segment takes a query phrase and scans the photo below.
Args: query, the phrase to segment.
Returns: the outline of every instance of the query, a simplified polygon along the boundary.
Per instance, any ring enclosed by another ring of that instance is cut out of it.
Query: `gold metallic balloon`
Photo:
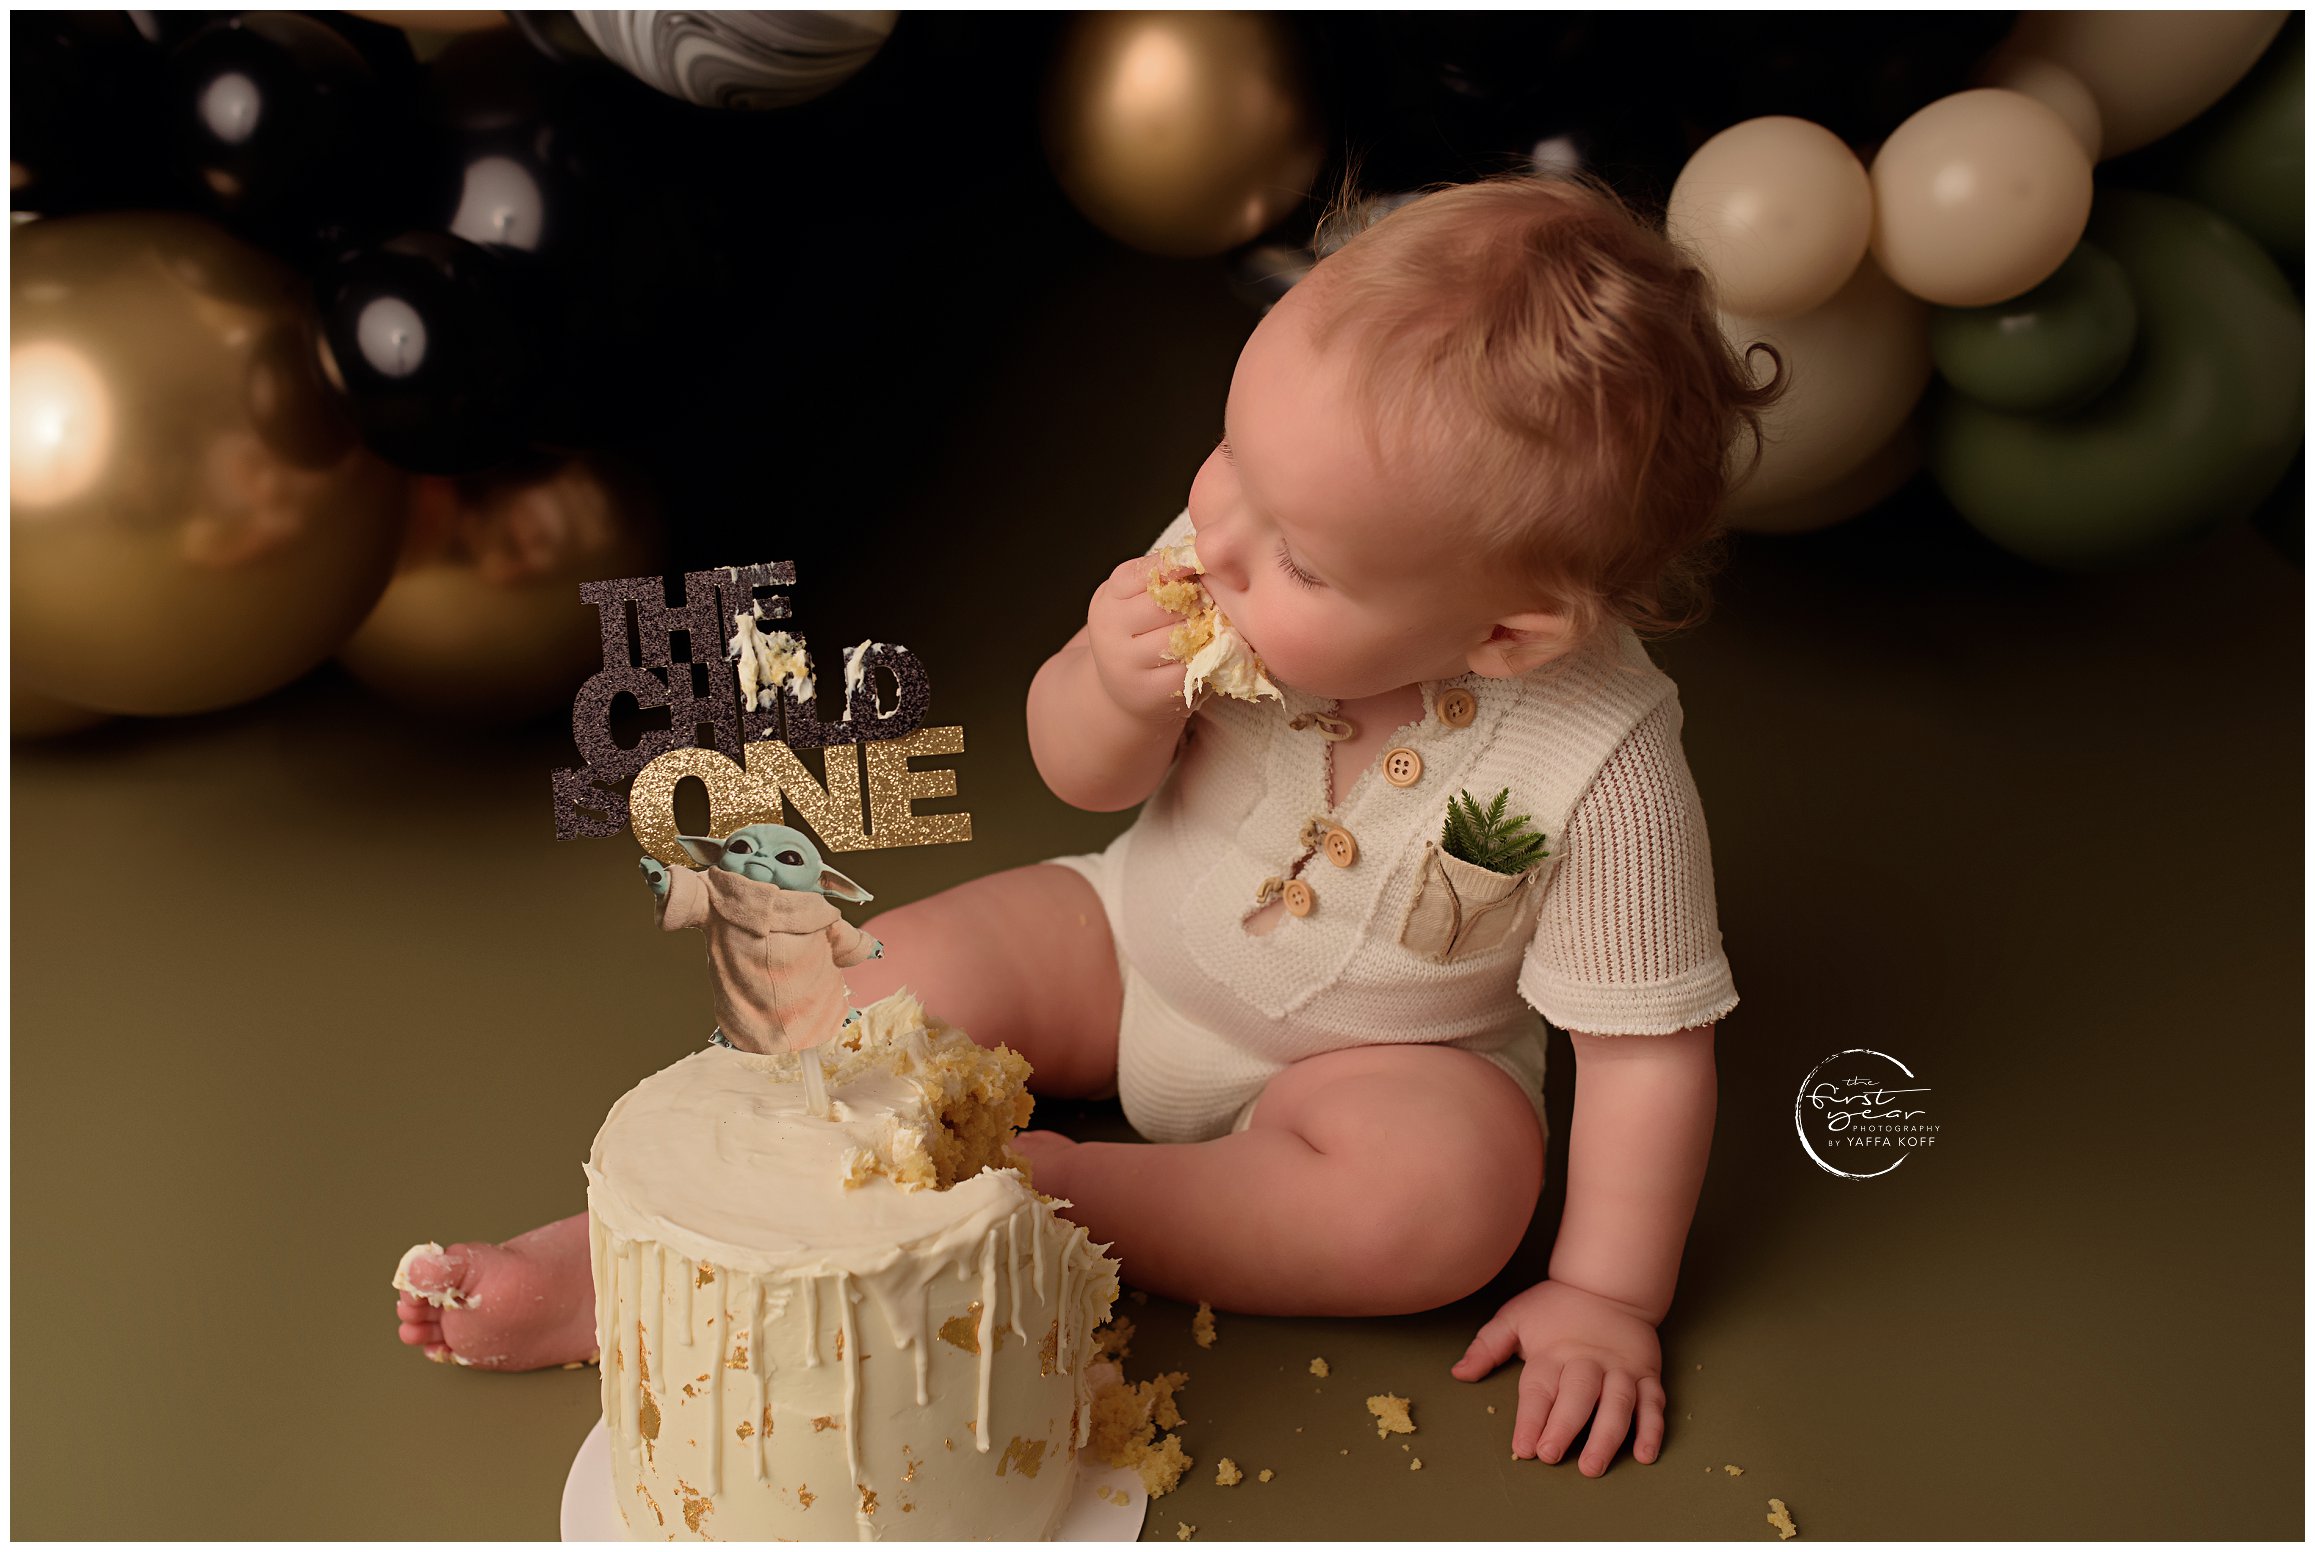
[[[11,684],[11,738],[35,739],[75,732],[109,720],[107,713],[77,706],[42,695],[19,684]]]
[[[567,706],[583,681],[603,665],[597,611],[578,597],[581,582],[656,572],[661,554],[659,522],[637,479],[598,461],[573,460],[539,469],[457,478],[423,477],[412,481],[406,542],[397,571],[375,609],[338,656],[361,681],[405,704],[464,718],[516,718]]]
[[[314,320],[305,284],[281,264],[191,215],[128,213],[44,218],[13,230],[11,378],[12,677],[38,693],[96,710],[153,715],[198,712],[243,702],[293,680],[330,656],[366,614],[389,576],[399,535],[402,475],[363,450],[313,368]]]
[[[1213,254],[1254,239],[1295,207],[1317,175],[1324,147],[1301,49],[1287,21],[1257,12],[1095,12],[1075,20],[1060,47],[1047,87],[1043,121],[1046,153],[1062,187],[1087,218],[1115,238],[1152,253],[1186,258]]]

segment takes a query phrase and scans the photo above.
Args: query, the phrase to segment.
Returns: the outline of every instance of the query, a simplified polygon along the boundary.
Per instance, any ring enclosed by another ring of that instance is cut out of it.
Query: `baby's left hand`
[[[1482,1329],[1451,1373],[1467,1382],[1482,1379],[1515,1354],[1524,1360],[1512,1437],[1513,1456],[1556,1462],[1597,1407],[1597,1415],[1578,1468],[1593,1478],[1605,1472],[1638,1412],[1633,1454],[1640,1463],[1654,1463],[1661,1450],[1666,1399],[1660,1380],[1661,1351],[1655,1327],[1621,1304],[1567,1284],[1546,1280],[1509,1301]]]

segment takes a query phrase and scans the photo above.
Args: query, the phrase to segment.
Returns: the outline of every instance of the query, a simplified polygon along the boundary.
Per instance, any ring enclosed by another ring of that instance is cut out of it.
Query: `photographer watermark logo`
[[[1913,1156],[1934,1146],[1941,1131],[1928,1106],[1929,1089],[1905,1064],[1882,1052],[1858,1047],[1833,1054],[1808,1073],[1800,1084],[1795,1110],[1796,1131],[1810,1160],[1829,1173],[1847,1179],[1869,1179],[1892,1172]]]

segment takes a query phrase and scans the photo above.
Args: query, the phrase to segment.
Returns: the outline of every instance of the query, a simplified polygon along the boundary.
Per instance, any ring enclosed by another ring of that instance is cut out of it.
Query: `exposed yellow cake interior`
[[[1194,1463],[1171,1432],[1159,1437],[1159,1430],[1180,1428],[1183,1419],[1175,1399],[1175,1391],[1188,1381],[1185,1372],[1162,1373],[1144,1382],[1127,1382],[1114,1364],[1102,1363],[1090,1370],[1093,1393],[1093,1412],[1088,1451],[1108,1465],[1137,1470],[1152,1498],[1170,1492]]]
[[[1193,707],[1206,689],[1249,701],[1264,697],[1284,700],[1256,654],[1234,628],[1197,577],[1167,578],[1167,571],[1186,569],[1201,574],[1205,568],[1196,554],[1193,538],[1157,550],[1148,586],[1149,595],[1170,613],[1187,617],[1171,632],[1165,657],[1185,665],[1183,699]]]

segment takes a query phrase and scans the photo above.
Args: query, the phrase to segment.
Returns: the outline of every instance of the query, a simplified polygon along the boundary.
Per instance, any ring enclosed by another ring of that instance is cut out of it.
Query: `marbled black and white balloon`
[[[605,56],[661,92],[704,106],[737,109],[774,109],[802,103],[830,92],[864,67],[891,34],[898,15],[892,11],[578,11],[573,15]]]

